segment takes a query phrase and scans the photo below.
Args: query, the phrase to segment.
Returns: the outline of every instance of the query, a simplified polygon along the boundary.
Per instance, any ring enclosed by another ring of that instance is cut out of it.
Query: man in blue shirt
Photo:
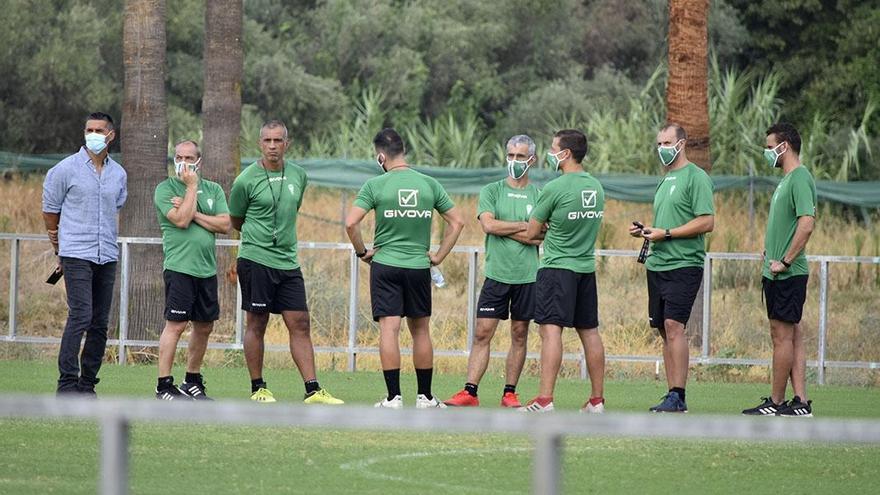
[[[94,396],[107,338],[108,317],[113,295],[118,248],[117,243],[117,216],[127,197],[125,170],[108,155],[108,146],[115,138],[113,119],[105,113],[95,112],[87,117],[84,133],[85,145],[76,153],[67,157],[49,170],[43,185],[42,208],[44,222],[55,253],[60,257],[59,269],[64,274],[69,312],[60,347],[58,363],[59,367],[58,393],[79,393]],[[84,334],[85,342],[80,355],[80,346]]]

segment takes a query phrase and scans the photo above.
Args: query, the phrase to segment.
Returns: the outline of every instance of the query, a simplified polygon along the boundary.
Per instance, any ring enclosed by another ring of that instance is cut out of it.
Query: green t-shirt
[[[186,185],[175,177],[170,177],[156,186],[154,194],[154,203],[162,233],[164,258],[163,268],[201,278],[215,276],[216,269],[215,234],[193,221],[184,230],[176,226],[166,217],[173,206],[171,201],[173,197],[183,198],[186,193]],[[197,191],[197,211],[203,214],[213,216],[229,213],[224,192],[219,184],[200,178]]]
[[[432,218],[434,209],[443,214],[455,205],[437,180],[409,168],[405,168],[385,173],[370,179],[363,185],[354,201],[354,205],[365,210],[375,210],[376,214],[374,248],[378,248],[373,260],[382,264],[395,267],[421,269],[431,267],[427,253],[430,248]]]
[[[764,277],[772,279],[773,275],[768,268],[771,260],[780,261],[789,248],[794,237],[799,216],[816,216],[817,194],[813,177],[806,167],[799,166],[783,177],[776,188],[771,200],[765,239],[765,259],[762,273]],[[804,249],[794,260],[789,260],[792,266],[774,277],[779,280],[799,275],[808,275],[809,270]]]
[[[487,234],[485,241],[486,260],[485,265],[485,274],[487,278],[507,284],[522,284],[535,282],[538,263],[538,247],[521,243],[509,237]],[[485,185],[480,191],[477,218],[484,213],[491,213],[496,220],[511,222],[527,222],[537,202],[539,191],[535,185],[531,183],[521,190],[510,186],[507,178]]]
[[[653,205],[654,218],[652,228],[671,229],[681,226],[702,215],[714,215],[713,196],[714,185],[706,172],[691,162],[682,168],[668,172],[657,187]],[[653,271],[667,271],[687,267],[704,267],[705,243],[704,234],[691,238],[675,238],[670,241],[661,241],[652,243],[651,252],[646,262],[646,268]]]
[[[599,181],[586,172],[564,174],[550,181],[542,191],[531,217],[539,222],[550,222],[543,244],[544,252],[541,262],[541,268],[557,268],[570,270],[579,273],[595,273],[595,243],[604,214],[605,201],[603,188]]]
[[[274,269],[289,270],[299,268],[297,253],[297,236],[296,232],[297,216],[308,181],[305,171],[291,162],[286,162],[282,171],[267,171],[258,161],[245,168],[234,181],[230,194],[229,207],[231,216],[244,219],[241,234],[241,245],[238,257],[253,261]]]

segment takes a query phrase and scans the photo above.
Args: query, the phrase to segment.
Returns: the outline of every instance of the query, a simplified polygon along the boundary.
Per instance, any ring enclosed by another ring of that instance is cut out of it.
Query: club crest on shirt
[[[214,201],[212,198],[208,198],[207,200],[208,208],[212,210],[213,210],[213,207]]]
[[[526,208],[527,215],[530,215],[533,208],[534,207],[530,204],[528,204],[527,203]]]
[[[291,195],[294,195],[294,185],[289,183],[287,187]]]

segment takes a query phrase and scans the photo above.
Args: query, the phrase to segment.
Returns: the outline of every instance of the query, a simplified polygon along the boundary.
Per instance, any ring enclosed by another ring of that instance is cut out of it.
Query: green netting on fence
[[[378,166],[373,161],[334,159],[299,159],[294,161],[306,170],[311,184],[331,188],[359,189],[366,180],[380,173]],[[503,178],[506,173],[506,168],[480,168],[470,169],[416,166],[416,169],[438,179],[448,192],[454,194],[477,194],[482,186],[491,181]],[[817,193],[821,201],[835,202],[865,208],[880,208],[880,181],[850,182],[817,181]],[[652,202],[659,177],[624,174],[596,174],[605,189],[607,197],[623,201],[640,202]],[[0,171],[41,172],[47,170],[66,155],[20,155],[0,151]],[[746,190],[752,181],[756,190],[772,190],[779,181],[780,176],[760,176],[756,177],[712,175],[716,191],[731,190]],[[540,187],[558,175],[548,169],[538,168],[530,171],[530,178]],[[242,159],[242,167],[252,163],[255,159]],[[210,171],[205,171],[207,177],[211,178]],[[120,163],[122,158],[114,156]]]

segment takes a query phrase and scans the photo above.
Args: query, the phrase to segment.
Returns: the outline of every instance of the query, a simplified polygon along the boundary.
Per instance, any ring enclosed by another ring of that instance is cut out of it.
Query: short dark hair
[[[675,129],[676,139],[679,140],[687,140],[688,138],[686,130],[682,126],[677,123],[669,122],[661,128],[661,132],[671,128]]]
[[[375,148],[390,158],[399,156],[405,153],[405,145],[403,139],[395,129],[391,128],[384,128],[374,137],[373,142]]]
[[[801,138],[796,128],[791,124],[787,122],[776,122],[767,129],[766,134],[768,136],[772,134],[776,135],[777,141],[782,142],[788,142],[795,153],[799,154],[801,147]]]
[[[586,135],[581,131],[573,129],[564,129],[555,133],[554,137],[559,139],[559,146],[560,150],[567,149],[571,151],[572,155],[576,162],[581,163],[588,152],[588,144]]]
[[[99,120],[106,121],[110,130],[112,130],[115,128],[113,118],[108,114],[101,112],[92,112],[87,116],[86,121],[93,120]]]

